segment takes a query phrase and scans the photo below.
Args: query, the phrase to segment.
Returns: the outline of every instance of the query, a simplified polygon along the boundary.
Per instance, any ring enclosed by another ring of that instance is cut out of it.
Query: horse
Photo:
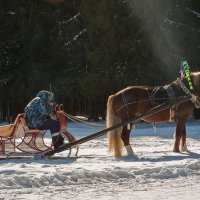
[[[106,123],[107,129],[115,125],[123,122],[131,118],[135,118],[140,116],[146,112],[154,107],[159,105],[167,100],[183,96],[187,96],[186,91],[189,87],[188,81],[186,77],[183,77],[174,81],[167,85],[154,87],[142,86],[130,86],[108,97],[107,106]],[[192,116],[195,106],[193,101],[188,100],[188,101],[172,107],[172,108],[164,110],[147,117],[146,117],[141,120],[148,122],[168,122],[172,121],[172,117],[176,122],[175,140],[174,145],[173,152],[187,151],[186,138],[186,128],[185,124],[188,119]],[[123,155],[124,146],[129,157],[135,155],[133,150],[130,144],[130,134],[133,124],[129,124],[124,126],[108,131],[108,140],[109,152],[113,153],[115,157],[119,157]],[[200,96],[200,72],[191,72],[191,80],[193,84],[193,88],[192,94],[196,96],[196,101],[198,101]]]

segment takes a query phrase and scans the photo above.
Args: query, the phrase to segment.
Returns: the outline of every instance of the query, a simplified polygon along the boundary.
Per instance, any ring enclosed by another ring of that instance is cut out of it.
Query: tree
[[[23,108],[30,99],[34,97],[39,90],[51,88],[56,95],[57,102],[66,105],[66,111],[75,114],[85,114],[97,119],[101,115],[105,115],[107,97],[113,93],[129,85],[163,85],[174,80],[179,74],[181,58],[187,59],[192,71],[199,70],[199,20],[200,6],[196,0],[134,0],[130,1],[114,0],[33,0],[0,0],[0,91],[1,95],[0,104],[1,117],[5,118],[9,115],[15,116],[18,112],[23,112]]]

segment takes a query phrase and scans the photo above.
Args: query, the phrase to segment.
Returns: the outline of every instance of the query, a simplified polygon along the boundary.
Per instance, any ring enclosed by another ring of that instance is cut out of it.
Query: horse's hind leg
[[[188,151],[186,143],[186,128],[184,124],[184,127],[182,131],[181,144],[181,151]]]
[[[127,154],[128,156],[135,155],[130,144],[130,133],[132,128],[132,124],[127,124],[129,125],[123,126],[123,129],[121,137],[127,152]]]

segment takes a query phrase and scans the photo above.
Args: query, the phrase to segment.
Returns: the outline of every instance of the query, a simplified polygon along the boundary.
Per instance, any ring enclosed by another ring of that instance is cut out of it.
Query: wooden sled
[[[0,126],[0,156],[18,155],[29,156],[48,151],[54,149],[51,140],[51,136],[49,140],[45,136],[49,135],[50,137],[50,132],[49,134],[48,130],[30,129],[27,128],[25,119],[24,114],[18,114],[13,124],[6,125],[2,126]],[[76,141],[76,138],[71,134],[67,131],[67,119],[62,110],[58,110],[57,112],[56,110],[57,120],[59,121],[60,125],[60,133],[64,138],[65,144],[70,143]],[[77,155],[79,150],[78,145],[74,148],[70,148],[68,152],[68,156],[70,156],[72,152],[72,149],[75,149],[74,153],[76,157]]]

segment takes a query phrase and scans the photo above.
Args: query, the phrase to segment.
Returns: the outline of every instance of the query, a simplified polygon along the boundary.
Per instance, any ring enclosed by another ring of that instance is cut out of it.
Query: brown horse
[[[145,86],[131,86],[124,89],[112,95],[108,98],[107,107],[107,119],[106,123],[108,128],[131,118],[137,117],[154,107],[170,99],[171,99],[186,95],[183,85],[187,88],[189,88],[188,82],[186,78],[181,79],[182,87],[179,80],[177,80],[165,86],[159,86],[154,88]],[[175,142],[173,152],[180,152],[179,146],[181,146],[181,151],[187,151],[186,140],[186,131],[185,124],[188,118],[192,116],[194,107],[194,103],[188,100],[187,102],[180,104],[177,106],[160,112],[148,117],[141,119],[147,122],[167,122],[172,121],[173,115],[176,120],[176,125]],[[113,151],[115,157],[122,156],[123,152],[123,147],[125,146],[128,155],[135,155],[130,145],[129,139],[132,126],[132,124],[128,124],[128,125],[112,130],[108,132],[109,146],[109,151]],[[194,89],[193,93],[198,99],[200,96],[200,72],[191,73],[191,77]]]

